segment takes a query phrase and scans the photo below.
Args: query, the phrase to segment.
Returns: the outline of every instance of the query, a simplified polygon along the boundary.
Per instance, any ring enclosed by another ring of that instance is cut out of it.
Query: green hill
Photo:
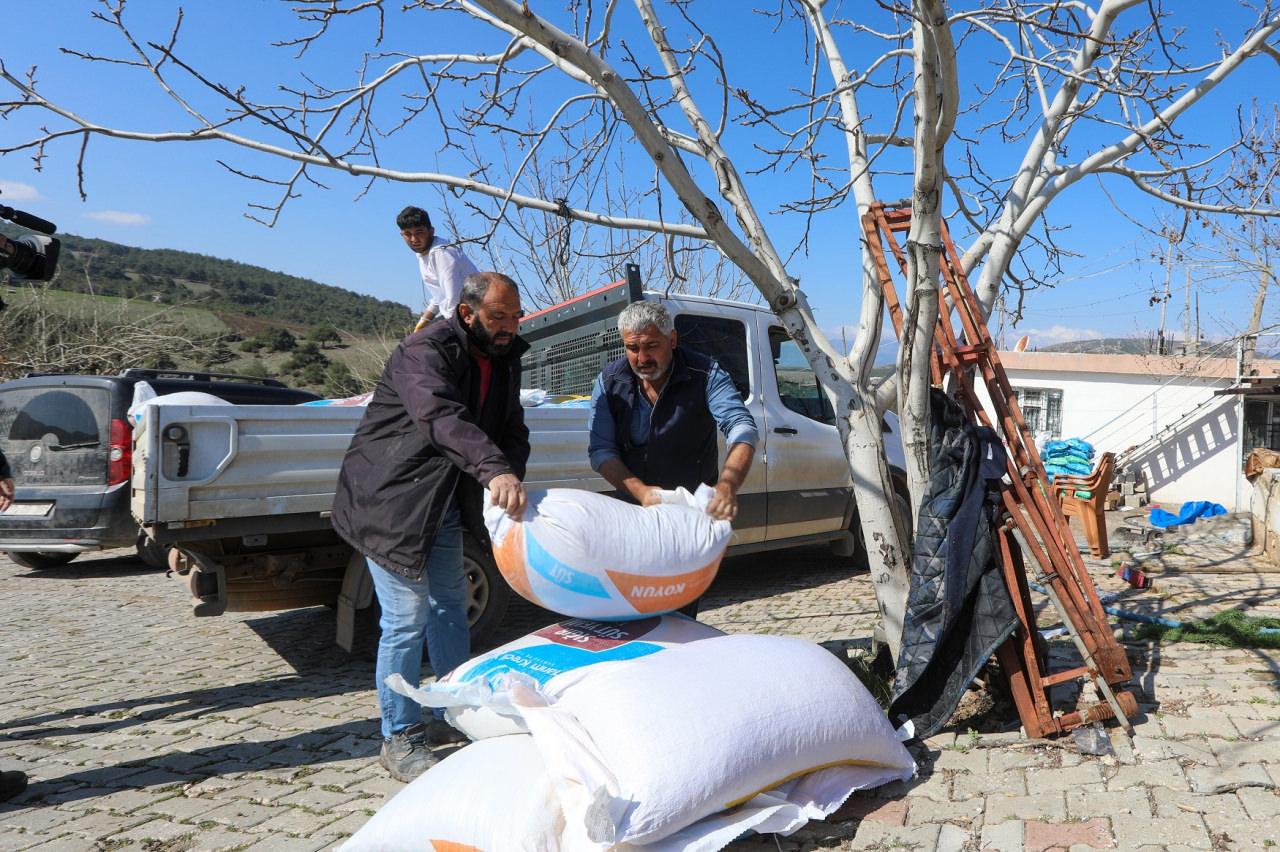
[[[143,249],[99,239],[60,234],[62,253],[53,289],[99,296],[115,296],[166,305],[201,308],[225,317],[228,327],[253,333],[270,324],[303,329],[326,322],[348,333],[359,335],[380,334],[414,321],[410,307],[236,261],[169,249]],[[8,236],[23,233],[17,229],[3,229]]]
[[[0,381],[32,371],[109,374],[131,366],[208,370],[271,377],[335,397],[368,390],[394,344],[412,327],[416,315],[406,306],[243,263],[181,251],[141,249],[102,240],[58,234],[63,245],[57,273],[49,283],[12,281],[0,290],[7,308],[0,312]],[[25,233],[15,228],[0,228],[8,237]]]

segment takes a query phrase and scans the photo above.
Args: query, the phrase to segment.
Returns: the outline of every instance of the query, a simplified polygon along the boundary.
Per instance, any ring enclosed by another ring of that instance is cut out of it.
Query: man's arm
[[[642,506],[654,505],[660,502],[657,488],[645,483],[631,471],[621,460],[616,437],[618,425],[614,420],[603,392],[603,381],[598,376],[592,392],[588,450],[590,466],[611,484],[617,491],[629,494]]]
[[[496,502],[515,517],[523,508],[524,494],[512,463],[475,421],[465,404],[455,378],[446,373],[444,358],[427,343],[403,345],[393,357],[397,363],[389,372],[389,378],[411,417],[426,434],[432,445],[453,464],[484,486],[493,490]]]
[[[708,506],[708,513],[717,519],[732,520],[737,514],[737,494],[750,470],[759,436],[755,422],[727,372],[713,362],[707,383],[707,404],[729,447],[725,463],[715,487],[716,494]]]

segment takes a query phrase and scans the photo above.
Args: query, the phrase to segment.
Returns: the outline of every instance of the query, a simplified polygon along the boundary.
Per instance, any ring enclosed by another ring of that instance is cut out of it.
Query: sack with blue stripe
[[[732,534],[731,523],[710,517],[705,510],[715,491],[703,484],[694,495],[683,489],[663,493],[664,503],[644,508],[601,494],[574,489],[554,489],[531,493],[523,518],[515,520],[493,504],[485,508],[485,523],[492,540],[494,558],[507,583],[524,598],[553,612],[572,617],[614,621],[636,619],[677,610],[699,597],[711,585]]]

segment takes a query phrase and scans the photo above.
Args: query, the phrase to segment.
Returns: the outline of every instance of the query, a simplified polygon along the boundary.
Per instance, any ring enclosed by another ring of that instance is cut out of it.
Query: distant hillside
[[[1044,346],[1030,346],[1034,351],[1091,354],[1126,354],[1133,355],[1148,354],[1154,351],[1154,340],[1143,338],[1097,338],[1059,343]],[[1173,345],[1178,348],[1176,340]]]
[[[373,335],[411,325],[414,317],[408,306],[239,262],[169,249],[141,249],[104,240],[59,233],[63,248],[58,273],[52,284],[53,289],[104,296],[124,296],[160,304],[200,307],[219,315],[229,327],[252,334],[277,324],[302,329],[328,323],[355,335]],[[25,232],[7,228],[1,230],[10,236]]]

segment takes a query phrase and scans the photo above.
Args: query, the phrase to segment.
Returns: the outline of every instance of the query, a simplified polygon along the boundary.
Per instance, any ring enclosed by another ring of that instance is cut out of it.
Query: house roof
[[[1237,363],[1235,358],[1219,358],[1173,355],[1143,355],[1000,351],[999,357],[1006,369],[1040,371],[1120,374],[1170,377],[1177,376],[1232,380],[1236,379]],[[1269,376],[1280,375],[1280,360],[1258,359],[1253,362],[1252,369],[1255,376]]]

